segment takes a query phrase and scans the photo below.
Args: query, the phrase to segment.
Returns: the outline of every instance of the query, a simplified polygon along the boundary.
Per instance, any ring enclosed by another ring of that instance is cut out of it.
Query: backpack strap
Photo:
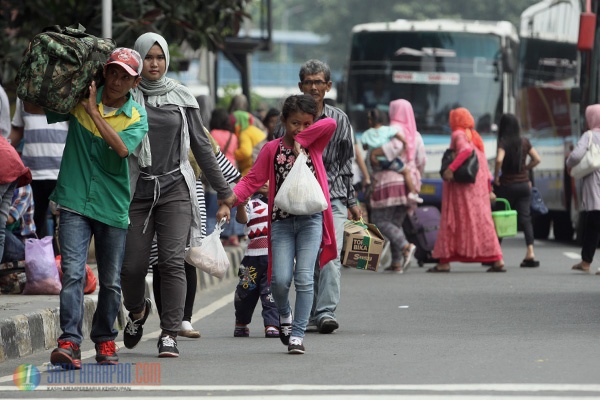
[[[224,150],[221,152],[224,154],[226,154],[228,149],[233,136],[233,132],[230,132],[230,136],[228,140],[225,145]]]
[[[48,60],[48,64],[46,67],[43,78],[42,83],[39,94],[43,94],[49,93],[49,88],[57,62],[58,62],[58,58],[50,54]],[[46,97],[44,94],[44,98]],[[40,96],[36,96],[39,98]]]

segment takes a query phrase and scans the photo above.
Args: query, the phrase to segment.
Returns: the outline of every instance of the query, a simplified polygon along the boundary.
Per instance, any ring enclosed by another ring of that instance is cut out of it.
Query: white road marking
[[[461,400],[465,399],[470,400],[499,400],[498,396],[486,395],[457,395],[453,394],[447,395],[408,395],[396,394],[392,395],[386,394],[382,395],[378,394],[369,393],[368,398],[382,400],[396,400],[400,398],[404,400],[427,400],[454,399]],[[366,398],[366,394],[354,395],[345,394],[343,395],[318,395],[310,394],[310,400],[344,400],[348,399],[355,400],[362,400]],[[280,399],[285,400],[289,400],[291,396],[298,399],[299,395],[282,394],[277,395],[271,395],[243,396],[246,400],[275,400]],[[552,396],[510,396],[510,400],[564,400],[566,397]],[[215,396],[211,395],[203,396],[195,395],[194,398],[209,398],[212,400],[231,400],[242,396]],[[170,396],[169,400],[189,400],[190,396],[178,396],[176,397]],[[584,396],[576,398],[579,400],[597,400],[597,397]],[[110,397],[111,400],[131,400],[131,397]],[[99,397],[78,397],[79,400],[97,400]],[[50,398],[46,397],[45,400],[64,400],[64,397],[56,398]],[[12,400],[9,397],[4,400]]]
[[[567,257],[568,258],[576,260],[580,260],[581,259],[581,255],[577,253],[571,252],[563,252],[563,255]]]
[[[387,385],[375,384],[373,385],[182,385],[146,386],[126,386],[128,392],[194,392],[196,396],[200,393],[209,392],[211,399],[231,399],[233,396],[214,396],[215,392],[231,392],[238,391],[243,393],[235,397],[244,397],[245,399],[280,398],[311,392],[311,399],[345,399],[351,396],[358,398],[364,398],[364,392],[369,392],[369,398],[375,396],[379,398],[395,398],[403,392],[443,392],[453,397],[473,399],[497,399],[498,394],[507,395],[517,393],[523,393],[510,399],[558,399],[560,395],[579,393],[596,394],[592,397],[576,397],[580,399],[597,399],[600,394],[600,385],[596,384],[455,384]],[[426,394],[420,395],[412,393],[403,396],[420,400],[447,397],[440,394]],[[36,391],[61,391],[59,386],[37,386]],[[15,386],[0,386],[0,392],[14,392],[20,390]],[[248,396],[247,392],[282,392],[277,394]],[[345,393],[336,395],[326,394],[318,394],[314,392],[333,392],[333,391]],[[529,396],[524,393],[539,394],[541,392],[548,392],[548,396],[538,395]],[[111,397],[112,400],[130,399],[131,397]],[[371,392],[395,392],[394,397],[390,394]],[[476,394],[476,392],[491,393],[488,395]],[[361,392],[362,394],[353,395],[349,392]],[[169,397],[172,399],[190,397]],[[74,385],[71,389],[76,389],[78,385]],[[118,388],[112,387],[116,393]]]

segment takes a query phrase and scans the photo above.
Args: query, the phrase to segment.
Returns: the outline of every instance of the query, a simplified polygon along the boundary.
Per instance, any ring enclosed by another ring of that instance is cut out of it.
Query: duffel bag
[[[104,64],[115,47],[115,40],[98,38],[85,32],[85,28],[79,24],[70,27],[52,26],[46,28],[31,41],[19,68],[16,79],[18,97],[25,101],[58,113],[65,114],[72,110],[83,97],[89,95],[88,89],[93,79],[102,82],[102,71]]]

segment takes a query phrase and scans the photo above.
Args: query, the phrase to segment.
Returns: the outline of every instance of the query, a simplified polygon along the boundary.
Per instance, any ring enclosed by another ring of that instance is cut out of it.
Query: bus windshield
[[[387,112],[390,100],[402,98],[410,101],[414,109],[417,125],[421,134],[437,134],[449,132],[448,114],[451,109],[462,106],[468,108],[474,117],[479,131],[483,134],[491,131],[491,127],[499,118],[502,112],[501,39],[496,35],[459,32],[405,32],[391,31],[381,32],[361,31],[353,35],[347,81],[347,111],[354,127],[359,133],[368,128],[366,114],[370,108],[379,108]]]
[[[529,38],[522,38],[520,45],[520,70],[519,75],[521,122],[523,130],[527,134],[538,137],[571,136],[571,107],[570,90],[577,85],[577,49],[575,43],[563,42]]]

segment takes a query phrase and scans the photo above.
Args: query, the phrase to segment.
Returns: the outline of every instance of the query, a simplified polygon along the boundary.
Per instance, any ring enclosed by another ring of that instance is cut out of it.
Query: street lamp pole
[[[102,38],[112,38],[112,0],[102,0]]]

